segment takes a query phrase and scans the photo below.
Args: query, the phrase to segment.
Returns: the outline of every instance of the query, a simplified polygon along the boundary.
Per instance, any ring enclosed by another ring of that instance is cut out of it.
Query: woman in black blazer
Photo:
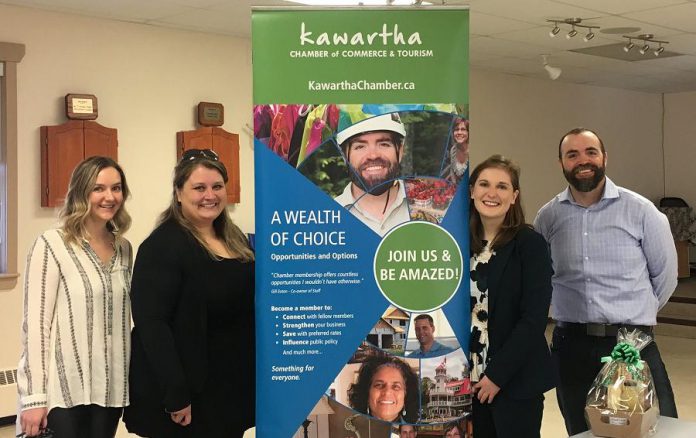
[[[544,335],[552,291],[551,279],[552,269],[547,245],[543,238],[526,224],[520,198],[519,167],[501,155],[493,155],[473,169],[470,180],[471,288],[472,328],[470,345],[471,365],[471,380],[474,384],[473,419],[475,437],[539,437],[543,410],[543,393],[555,386],[549,349]]]
[[[227,214],[225,184],[228,180],[227,171],[214,151],[193,149],[185,152],[175,169],[170,207],[162,213],[157,227],[140,246],[135,264],[131,290],[132,312],[134,323],[130,369],[130,406],[125,410],[124,421],[129,431],[143,437],[159,438],[239,437],[254,424],[255,371],[254,318],[254,255],[245,236]]]

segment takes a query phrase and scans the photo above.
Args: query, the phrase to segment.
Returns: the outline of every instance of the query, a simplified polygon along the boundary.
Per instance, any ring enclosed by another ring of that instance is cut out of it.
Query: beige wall
[[[618,184],[640,193],[653,200],[662,197],[663,181],[661,142],[661,95],[524,78],[516,76],[486,72],[472,71],[470,84],[471,158],[472,167],[493,153],[501,153],[517,161],[522,169],[521,184],[524,203],[528,221],[532,221],[538,209],[566,186],[558,161],[558,143],[561,136],[570,129],[581,126],[597,131],[603,139],[608,155],[607,174]]]
[[[99,97],[99,123],[119,129],[119,154],[134,195],[127,205],[135,221],[128,237],[137,246],[152,228],[156,215],[168,202],[171,170],[175,162],[175,131],[194,128],[194,106],[200,101],[222,102],[226,107],[225,129],[240,133],[242,202],[230,211],[244,231],[254,230],[252,140],[243,126],[250,121],[251,91],[250,40],[181,31],[39,11],[0,5],[0,41],[26,43],[26,55],[19,67],[19,256],[21,268],[30,244],[39,233],[55,223],[56,210],[40,208],[39,126],[64,122],[63,95],[72,92],[92,93]],[[522,78],[515,76],[474,71],[471,75],[472,164],[493,153],[503,153],[517,160],[523,168],[522,185],[530,222],[539,207],[565,186],[557,162],[557,144],[560,134],[579,124],[600,131],[609,150],[609,174],[616,182],[657,200],[663,192],[661,137],[661,99],[659,95]],[[689,142],[696,130],[691,121],[696,93],[667,97],[667,193],[681,195],[677,188],[696,206],[696,190],[690,170],[696,150]],[[19,327],[21,319],[21,293],[19,288],[0,292],[0,369],[16,367],[19,351]],[[0,389],[0,417],[15,413],[15,387]]]
[[[665,159],[667,196],[683,197],[691,207],[696,208],[696,176],[694,171],[696,167],[696,91],[687,93],[665,95],[665,148],[666,152]]]

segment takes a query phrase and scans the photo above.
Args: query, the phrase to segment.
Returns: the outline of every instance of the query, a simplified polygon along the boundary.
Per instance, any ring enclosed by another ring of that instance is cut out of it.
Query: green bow
[[[601,358],[601,363],[616,361],[620,361],[626,363],[629,371],[635,380],[642,380],[642,374],[639,372],[643,369],[644,365],[641,359],[639,350],[630,344],[623,342],[619,342],[613,349],[610,355]]]

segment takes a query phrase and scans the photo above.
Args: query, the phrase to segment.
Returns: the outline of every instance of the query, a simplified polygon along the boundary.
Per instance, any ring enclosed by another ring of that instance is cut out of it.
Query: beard
[[[580,192],[589,192],[595,189],[603,179],[605,175],[605,167],[602,165],[601,167],[591,164],[585,164],[583,165],[579,165],[570,170],[563,169],[564,176],[570,185]],[[577,178],[576,175],[579,171],[590,169],[594,171],[593,177],[589,178]]]
[[[393,163],[383,159],[379,158],[366,161],[354,172],[350,172],[351,181],[359,187],[363,187],[366,192],[376,196],[383,194],[391,187],[391,184],[384,184],[387,182],[393,180],[399,176],[400,172],[400,164],[398,161]],[[387,168],[387,172],[384,177],[374,177],[366,178],[362,177],[363,171],[367,168],[375,165],[383,166]]]

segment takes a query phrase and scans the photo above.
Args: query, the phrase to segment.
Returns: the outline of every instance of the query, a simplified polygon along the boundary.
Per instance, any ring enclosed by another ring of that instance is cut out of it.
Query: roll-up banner
[[[469,12],[465,8],[393,8],[254,10],[252,15],[256,216],[257,437],[391,437],[414,426],[420,435],[443,436],[454,425],[461,436],[470,436],[471,399],[468,355],[470,324],[468,217],[468,58]]]

